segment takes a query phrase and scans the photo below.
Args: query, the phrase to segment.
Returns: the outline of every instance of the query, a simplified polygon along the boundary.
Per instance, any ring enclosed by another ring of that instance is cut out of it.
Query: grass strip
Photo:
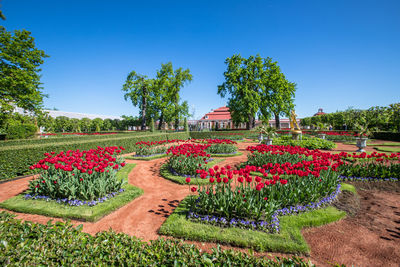
[[[168,154],[164,153],[162,154],[146,157],[141,157],[129,156],[125,157],[125,159],[136,160],[149,161],[155,159],[163,158],[168,156]]]
[[[400,142],[384,142],[386,143],[378,144],[375,143],[367,144],[367,146],[400,146]]]
[[[32,214],[36,214],[53,217],[66,218],[94,222],[123,206],[139,196],[143,194],[143,190],[134,186],[126,183],[123,187],[125,191],[116,195],[116,196],[104,202],[91,207],[85,205],[81,206],[71,206],[58,203],[54,201],[34,200],[30,199],[28,200],[24,199],[24,193],[4,201],[0,203],[0,207],[13,211]],[[118,178],[128,181],[128,175],[135,166],[137,164],[128,164],[116,173]]]
[[[281,232],[278,234],[269,234],[264,232],[238,228],[234,227],[224,228],[190,221],[186,217],[188,210],[187,203],[188,199],[186,197],[168,218],[160,228],[159,233],[189,240],[213,242],[254,249],[258,251],[266,251],[286,253],[299,253],[306,254],[310,252],[310,248],[301,234],[301,229],[305,227],[316,227],[336,221],[346,216],[346,213],[331,206],[324,208],[294,215],[280,217]]]
[[[391,147],[387,146],[389,147],[381,146],[374,146],[373,148],[379,151],[384,152],[389,152],[393,153],[400,152],[400,147]]]
[[[168,163],[166,163],[161,166],[160,171],[160,175],[165,178],[179,184],[187,184],[186,181],[186,177],[178,176],[175,175],[171,173],[168,167]],[[191,176],[191,180],[189,184],[198,185],[210,184],[209,183],[209,179],[193,178]],[[206,167],[209,168],[225,160],[226,159],[219,158],[221,159],[215,159],[207,163]]]
[[[355,187],[353,185],[345,183],[341,183],[341,190],[344,191],[349,191],[355,194],[356,195],[357,195],[357,191]]]

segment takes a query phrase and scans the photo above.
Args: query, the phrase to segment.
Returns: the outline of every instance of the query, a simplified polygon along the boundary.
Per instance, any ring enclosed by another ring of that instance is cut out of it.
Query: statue
[[[302,132],[298,124],[296,119],[297,115],[294,110],[291,110],[290,121],[290,126],[292,134],[293,139],[297,140],[301,139],[302,133]]]

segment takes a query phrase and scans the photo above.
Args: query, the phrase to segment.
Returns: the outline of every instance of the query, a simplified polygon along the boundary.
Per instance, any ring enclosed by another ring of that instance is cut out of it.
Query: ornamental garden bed
[[[46,158],[41,160],[30,168],[35,169],[41,169],[40,176],[29,182],[29,189],[25,192],[17,196],[0,203],[0,207],[10,210],[19,212],[37,214],[48,216],[75,219],[87,221],[95,221],[126,204],[143,193],[143,190],[128,184],[127,180],[129,172],[135,167],[135,164],[125,164],[123,160],[115,156],[122,151],[116,147],[108,147],[104,148],[98,147],[98,150],[81,151],[72,151],[62,152],[58,154],[52,153],[47,153]]]
[[[373,177],[368,180],[388,180],[397,181],[400,174],[399,154],[349,154],[344,152],[336,154],[307,149],[302,147],[257,145],[246,149],[252,152],[248,156],[248,161],[242,165],[241,169],[232,171],[216,166],[208,170],[200,169],[196,171],[201,178],[210,180],[197,186],[189,186],[189,190],[196,195],[188,197],[168,219],[160,229],[160,233],[193,240],[219,242],[239,246],[249,247],[262,251],[266,250],[295,253],[299,252],[304,253],[308,251],[307,245],[298,245],[301,241],[288,238],[296,235],[294,231],[287,235],[287,230],[282,228],[287,214],[300,213],[292,218],[293,224],[287,227],[293,231],[298,225],[297,232],[304,226],[315,226],[341,219],[346,214],[331,207],[324,208],[336,199],[341,185],[340,181],[344,179],[343,174]],[[315,223],[306,220],[301,223],[295,222],[299,218],[306,217],[310,215],[315,219]],[[356,192],[353,186],[345,185],[344,189]],[[352,158],[354,162],[344,162],[345,158]],[[274,242],[274,235],[279,241]],[[188,177],[187,182],[192,182]],[[318,217],[323,218],[320,222]]]

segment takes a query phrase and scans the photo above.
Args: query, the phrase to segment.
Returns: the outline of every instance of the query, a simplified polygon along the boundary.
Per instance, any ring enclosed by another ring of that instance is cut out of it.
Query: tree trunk
[[[164,115],[162,111],[160,118],[159,119],[158,131],[159,130],[161,130],[163,121],[164,121]]]
[[[279,114],[275,113],[275,121],[276,129],[280,129],[280,121]]]
[[[143,87],[142,104],[142,119],[141,130],[146,130],[146,115],[147,101],[146,97],[147,93],[147,88],[145,87]]]

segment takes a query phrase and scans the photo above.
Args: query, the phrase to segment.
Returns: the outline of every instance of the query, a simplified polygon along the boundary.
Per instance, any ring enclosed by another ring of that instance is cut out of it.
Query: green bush
[[[180,139],[188,139],[188,133],[183,132],[177,133],[159,133],[140,136],[134,135],[113,135],[113,137],[85,139],[74,139],[70,141],[47,143],[37,143],[18,146],[10,146],[0,147],[0,180],[2,180],[22,175],[35,173],[28,168],[37,162],[42,158],[44,153],[55,151],[57,153],[70,150],[88,150],[99,146],[103,147],[114,146],[121,146],[125,148],[125,153],[134,152],[136,147],[136,143],[140,141],[154,141]]]
[[[396,141],[400,141],[400,133],[398,132],[373,132],[372,134],[372,138],[377,139],[383,140]]]
[[[188,245],[178,241],[161,239],[156,240],[149,243],[140,241],[136,238],[122,233],[118,234],[112,231],[101,232],[93,236],[81,231],[82,225],[74,228],[71,223],[59,222],[55,223],[49,222],[45,225],[27,221],[15,220],[14,216],[5,212],[0,212],[0,236],[1,240],[0,251],[0,265],[5,266],[11,265],[30,266],[125,266],[209,266],[213,265],[220,266],[224,265],[245,266],[310,266],[299,257],[269,259],[265,257],[258,257],[231,250],[221,250],[219,246],[210,253],[203,253],[193,245]]]
[[[16,139],[22,139],[29,138],[34,136],[37,130],[36,126],[32,124],[19,124],[15,123],[17,124],[12,124],[7,127],[6,132],[6,138],[11,140]]]
[[[205,150],[207,153],[212,154],[231,154],[236,152],[237,151],[237,147],[235,145],[231,144],[213,144]]]
[[[288,146],[286,145],[294,146],[298,146],[310,149],[323,149],[328,150],[332,149],[336,147],[336,145],[334,142],[318,138],[310,138],[303,136],[302,140],[293,140],[290,134],[287,136],[282,136],[278,138],[273,139],[273,145],[281,145]]]
[[[237,130],[235,131],[215,131],[197,132],[190,132],[190,134],[191,138],[198,139],[209,139],[213,137],[221,135],[221,136],[228,135],[236,133],[244,134],[241,136],[246,137],[249,135],[254,134],[254,131],[244,130]],[[223,138],[219,138],[217,139],[221,139]]]

